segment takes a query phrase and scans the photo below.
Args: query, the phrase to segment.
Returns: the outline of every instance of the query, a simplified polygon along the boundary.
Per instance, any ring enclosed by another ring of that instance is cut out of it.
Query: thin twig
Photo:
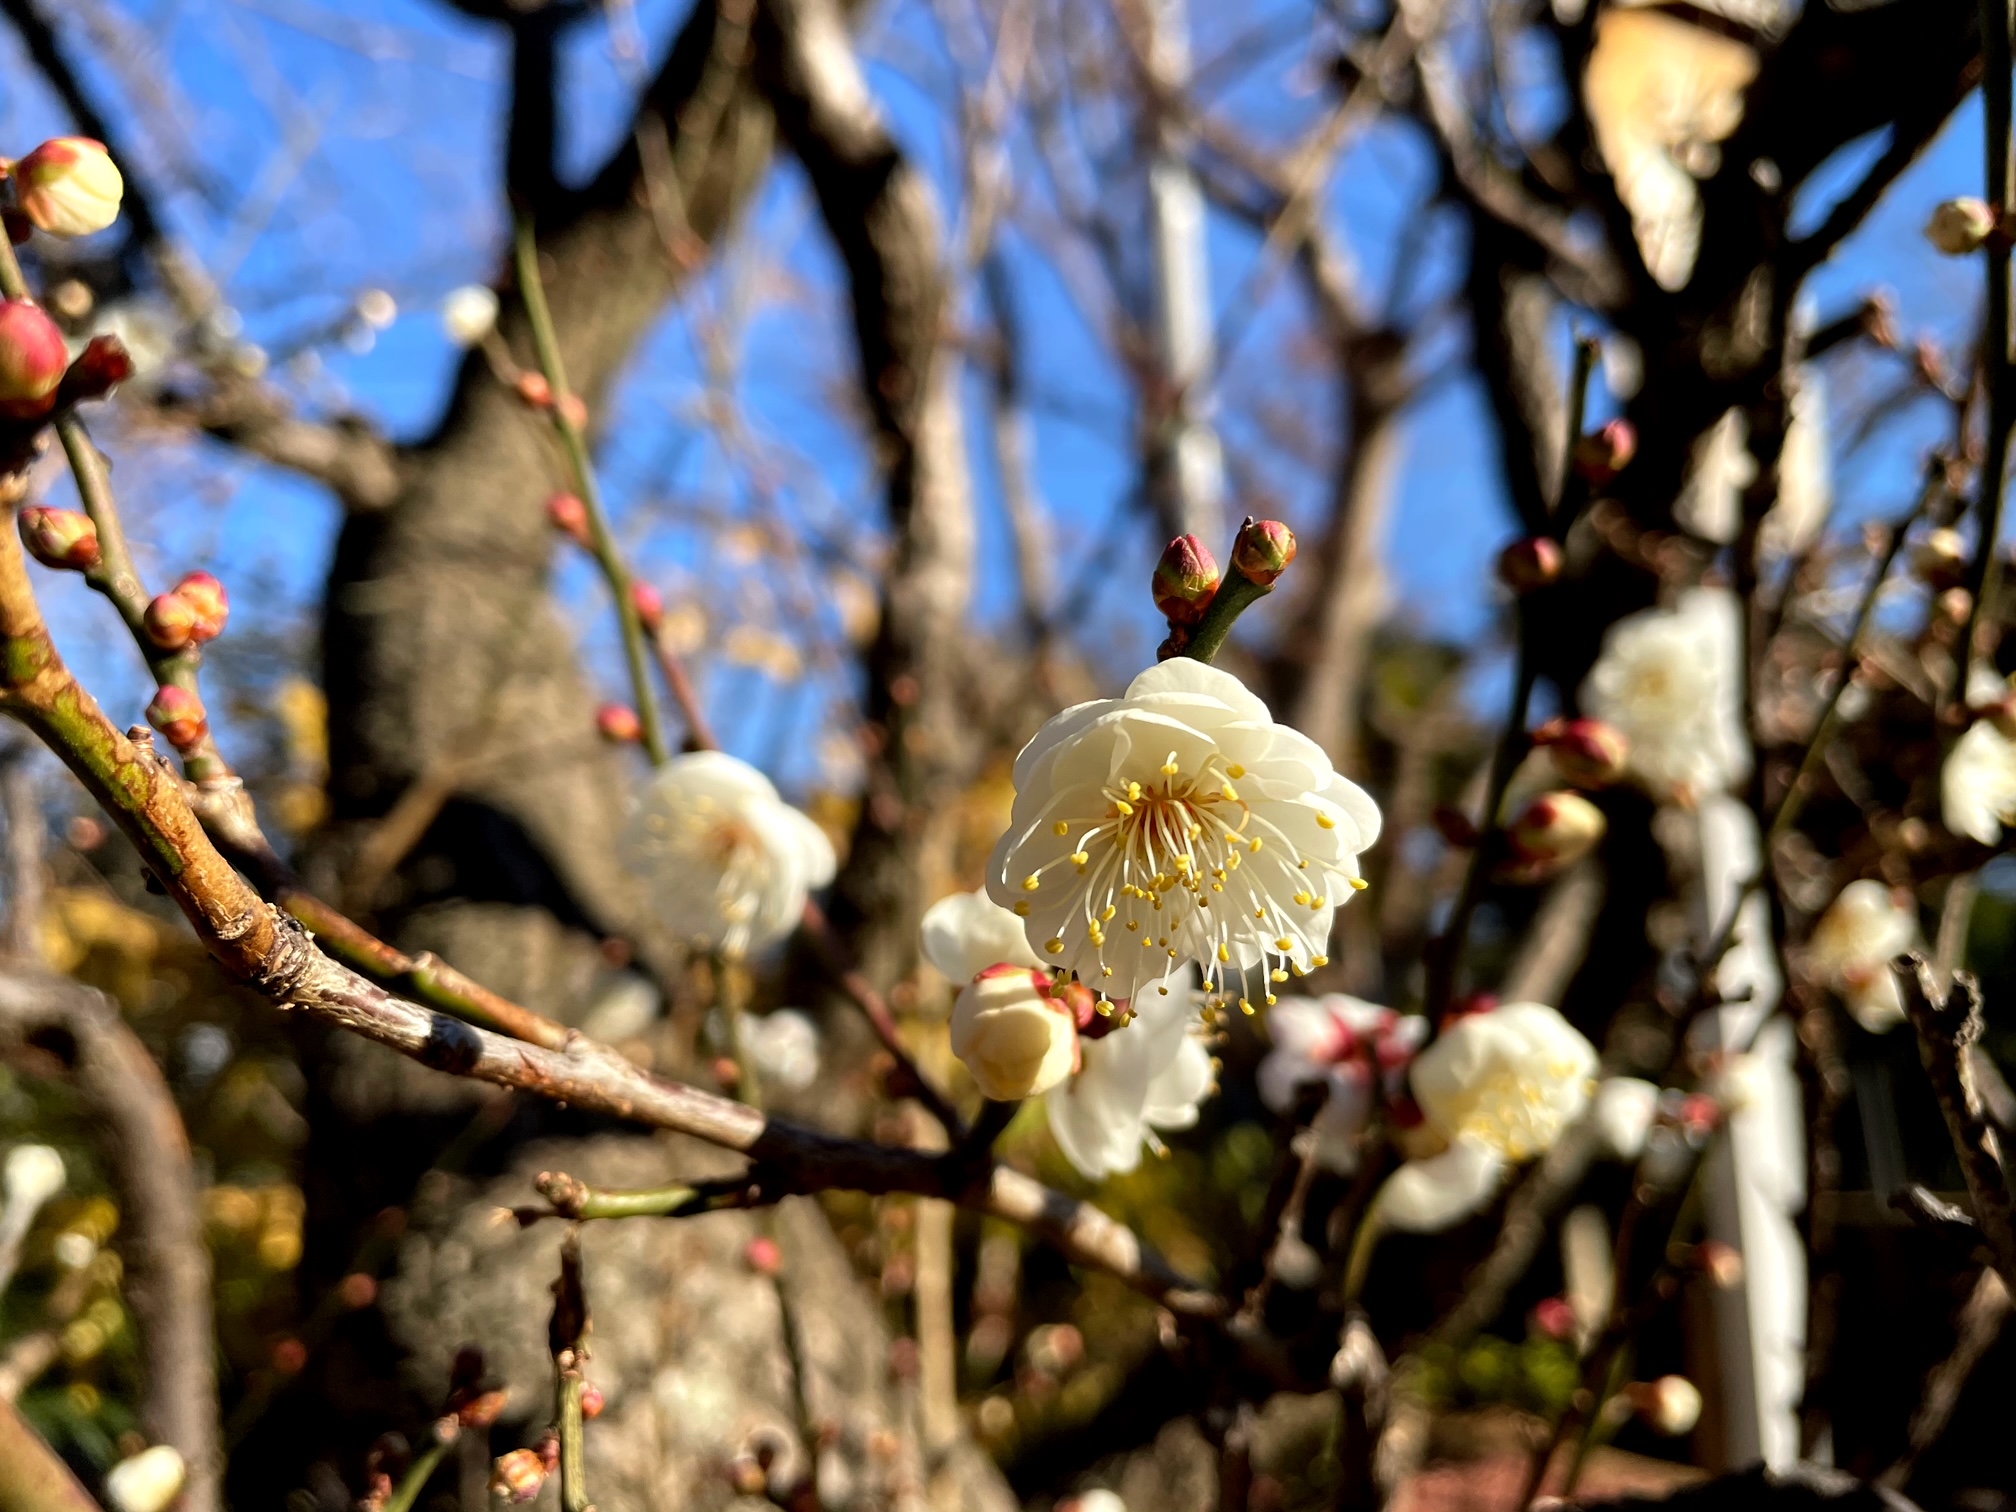
[[[561,1503],[563,1512],[591,1512],[585,1477],[584,1397],[590,1316],[584,1288],[578,1230],[570,1228],[561,1243],[560,1270],[553,1287],[554,1303],[549,1325],[549,1346],[556,1376],[556,1420],[560,1447]]]
[[[2000,1337],[2015,1307],[1999,1272],[1990,1267],[1982,1271],[1956,1322],[1956,1338],[1952,1352],[1928,1373],[1922,1400],[1911,1420],[1905,1449],[1877,1481],[1878,1486],[1897,1492],[1905,1490],[1917,1466],[1943,1436],[1949,1426],[1968,1378]]]

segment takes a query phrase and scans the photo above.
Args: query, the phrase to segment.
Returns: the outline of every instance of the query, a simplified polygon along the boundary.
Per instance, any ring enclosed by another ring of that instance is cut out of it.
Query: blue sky
[[[446,291],[491,277],[504,254],[497,153],[506,60],[495,31],[427,0],[100,0],[94,8],[133,44],[161,98],[121,123],[142,148],[135,171],[162,188],[176,228],[220,275],[248,339],[274,352],[277,374],[308,403],[352,403],[402,437],[422,434],[438,412],[457,359],[434,314]],[[877,530],[876,481],[854,422],[832,401],[853,379],[843,286],[797,168],[781,161],[728,256],[646,339],[614,406],[602,457],[609,490],[639,563],[677,595],[705,577],[709,594],[794,635],[827,599],[830,562],[753,568],[735,558],[747,532],[695,529],[693,515],[808,533],[868,567]],[[249,617],[305,635],[339,518],[319,490],[189,443],[150,447],[119,479],[155,579],[200,564],[220,572]],[[1414,411],[1388,555],[1401,614],[1466,639],[1490,631],[1497,611],[1487,567],[1510,531],[1485,403],[1452,338],[1431,345],[1436,379]],[[1038,485],[1067,563],[1106,538],[1136,486],[1131,390],[1102,333],[1090,327],[1054,264],[1016,227],[1004,232],[1028,349]],[[1919,234],[1933,204],[1980,184],[1979,111],[1972,104],[1809,287],[1818,311],[1832,315],[1878,284],[1893,290],[1906,339],[1929,331],[1953,350],[1971,327],[1979,301],[1979,266],[1938,259]],[[1292,523],[1319,520],[1330,487],[1322,471],[1266,448],[1256,415],[1300,410],[1320,434],[1335,404],[1321,368],[1289,360],[1310,320],[1293,275],[1278,277],[1220,373],[1228,440]],[[1351,145],[1326,197],[1371,290],[1388,290],[1404,257],[1421,304],[1447,297],[1458,249],[1446,217],[1403,245],[1430,179],[1426,153],[1402,128],[1379,127]],[[1259,140],[1287,143],[1321,105],[1307,85],[1307,6],[1285,0],[1222,7],[1194,0],[1200,59],[1243,37],[1259,39],[1213,105]],[[950,221],[958,215],[958,166],[948,111],[955,69],[922,7],[911,0],[877,15],[863,48],[899,139],[936,179]],[[830,675],[781,684],[740,666],[705,671],[732,745],[803,782],[809,734],[841,687]],[[562,171],[578,176],[607,152],[629,116],[630,81],[655,60],[618,57],[609,26],[577,27],[567,55]],[[1924,447],[1940,438],[1941,415],[1920,403],[1851,452],[1836,434],[1837,524],[1895,512],[1908,500]],[[1122,532],[1118,590],[1101,593],[1092,641],[1116,678],[1149,656],[1158,633],[1143,590],[1156,543],[1144,525]],[[107,617],[64,583],[50,593],[59,634],[120,718],[137,716],[145,687]],[[750,430],[747,451],[726,453],[695,420],[707,386],[699,331],[742,305],[731,390]],[[969,383],[968,437],[980,490],[983,561],[1010,560],[977,381]],[[563,558],[559,584],[580,612],[583,647],[612,692],[621,685],[593,574]],[[0,96],[0,151],[16,153],[66,125],[49,100],[19,86]],[[1222,310],[1248,286],[1259,244],[1253,231],[1213,218],[1213,287]],[[402,317],[368,345],[341,339],[355,295],[376,286],[396,296]],[[1815,177],[1800,212],[1816,220],[1881,143],[1860,143]],[[1895,376],[1894,360],[1852,356],[1829,379],[1844,405]],[[639,0],[636,32],[662,50],[687,0]],[[999,622],[1014,608],[1012,570],[982,568],[979,614]],[[1537,65],[1517,79],[1519,112],[1543,120],[1559,92]],[[102,91],[131,102],[134,75],[110,69],[92,77]],[[25,79],[11,34],[0,28],[0,78]]]

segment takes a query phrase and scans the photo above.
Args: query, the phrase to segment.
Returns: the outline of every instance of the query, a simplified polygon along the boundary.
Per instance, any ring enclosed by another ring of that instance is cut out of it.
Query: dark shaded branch
[[[1922,1400],[1910,1423],[1906,1449],[1882,1475],[1878,1484],[1900,1492],[1908,1486],[1913,1471],[1946,1432],[1969,1377],[2001,1336],[2013,1310],[2010,1294],[1999,1273],[1991,1268],[1983,1271],[1956,1321],[1956,1339],[1951,1353],[1928,1373]]]

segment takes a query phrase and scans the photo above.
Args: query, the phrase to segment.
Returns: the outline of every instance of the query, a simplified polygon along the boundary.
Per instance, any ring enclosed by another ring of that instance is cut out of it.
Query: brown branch
[[[68,1468],[26,1422],[11,1403],[0,1403],[0,1512],[101,1512],[100,1508]]]
[[[19,1043],[57,1030],[72,1048],[66,1054],[78,1090],[108,1136],[115,1183],[121,1199],[126,1289],[138,1323],[147,1370],[143,1417],[151,1437],[178,1450],[189,1475],[181,1504],[189,1512],[220,1506],[222,1470],[209,1255],[202,1232],[188,1139],[170,1090],[149,1053],[102,994],[63,977],[24,970],[0,971],[0,1037]]]
[[[1916,1468],[1947,1431],[1968,1378],[2000,1337],[2013,1311],[2009,1289],[1995,1269],[1983,1269],[1956,1322],[1956,1339],[1952,1352],[1927,1375],[1922,1401],[1911,1419],[1906,1448],[1876,1483],[1890,1491],[1903,1492]]]
[[[191,426],[254,457],[326,485],[347,511],[368,514],[388,507],[397,500],[405,482],[398,449],[359,416],[345,413],[325,422],[302,418],[280,394],[265,385],[227,380],[199,398],[166,398],[151,413],[161,421]]]
[[[1912,952],[1891,963],[1908,1017],[1917,1036],[1921,1060],[1942,1113],[1963,1172],[1976,1224],[1989,1246],[2003,1281],[2016,1288],[2016,1211],[1996,1129],[1986,1120],[1966,1062],[1984,1027],[1979,992],[1971,973],[1955,973],[1951,992],[1940,998],[1924,957]]]

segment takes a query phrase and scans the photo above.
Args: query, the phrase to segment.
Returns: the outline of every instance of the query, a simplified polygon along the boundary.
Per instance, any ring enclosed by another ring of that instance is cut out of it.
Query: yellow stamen
[[[1246,775],[1246,770],[1242,765],[1234,763],[1227,767],[1227,772],[1230,777],[1236,780],[1242,778]]]
[[[1348,878],[1349,884],[1354,890],[1361,891],[1366,890],[1369,886],[1369,882],[1366,878]]]
[[[1326,813],[1319,810],[1316,814],[1316,821],[1321,829],[1327,830],[1335,829],[1335,821]]]
[[[1021,885],[1023,890],[1027,892],[1039,891],[1041,884],[1039,876],[1032,873],[1024,879]]]
[[[1068,822],[1060,819],[1053,824],[1053,832],[1060,837],[1067,835],[1069,833],[1070,827]]]
[[[1065,942],[1060,938],[1053,938],[1046,943],[1045,948],[1048,953],[1055,954],[1061,954],[1065,947]]]
[[[1135,811],[1131,804],[1125,800],[1115,800],[1115,807],[1120,815],[1124,817],[1131,817]]]
[[[1288,973],[1284,970],[1276,968],[1270,974],[1272,980],[1276,982],[1285,982],[1288,978]]]
[[[1031,905],[1025,901],[1019,901],[1013,905],[1013,911],[1018,917],[1027,918],[1031,911]]]
[[[1230,959],[1230,952],[1227,944],[1222,942],[1218,945],[1216,954],[1218,960],[1222,963],[1228,963]]]

